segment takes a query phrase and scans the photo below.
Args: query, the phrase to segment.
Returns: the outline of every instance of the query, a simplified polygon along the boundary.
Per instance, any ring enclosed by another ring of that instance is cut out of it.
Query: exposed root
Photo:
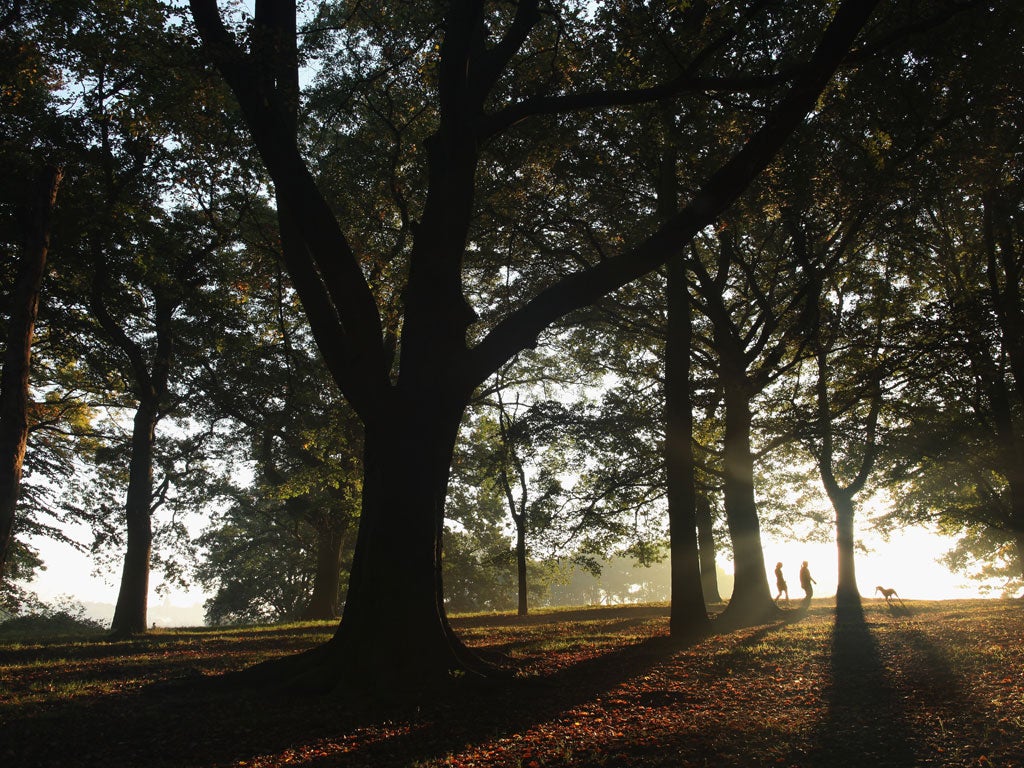
[[[508,657],[496,652],[478,652],[459,642],[447,650],[446,659],[439,655],[386,655],[376,652],[371,658],[351,652],[335,640],[304,652],[265,661],[248,668],[220,676],[220,682],[227,685],[275,690],[304,695],[329,695],[364,705],[398,700],[409,702],[437,696],[449,691],[496,684],[514,679],[516,670]]]

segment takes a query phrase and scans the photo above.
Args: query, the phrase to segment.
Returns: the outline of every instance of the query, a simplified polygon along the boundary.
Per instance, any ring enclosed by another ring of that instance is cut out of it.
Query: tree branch
[[[499,323],[469,355],[469,375],[479,384],[515,353],[534,344],[537,337],[548,325],[574,310],[587,306],[606,294],[659,267],[699,231],[717,218],[767,165],[814,106],[819,96],[875,8],[879,0],[847,0],[840,7],[821,39],[806,69],[770,114],[763,126],[752,135],[741,149],[712,175],[687,206],[643,242],[618,256],[569,276],[542,291],[525,305]]]

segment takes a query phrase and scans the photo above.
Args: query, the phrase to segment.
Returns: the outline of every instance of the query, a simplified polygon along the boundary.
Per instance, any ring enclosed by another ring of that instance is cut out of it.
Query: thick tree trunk
[[[126,548],[119,591],[111,626],[111,634],[117,637],[126,637],[146,632],[152,534],[151,519],[153,495],[153,460],[155,448],[155,431],[158,418],[156,403],[145,403],[138,408],[134,419],[129,470],[129,481],[125,505],[126,521]]]
[[[13,542],[15,516],[28,432],[28,396],[32,338],[38,309],[39,296],[49,247],[50,222],[62,173],[58,168],[50,167],[41,174],[29,196],[30,203],[23,225],[24,235],[14,284],[10,294],[11,307],[0,381],[0,581],[3,577]]]
[[[704,601],[698,549],[696,511],[695,464],[692,444],[693,426],[690,372],[691,346],[691,316],[685,266],[680,258],[669,260],[666,279],[667,329],[665,353],[665,453],[671,560],[671,603],[670,632],[673,638],[686,638],[705,632],[708,627],[707,609]]]
[[[724,499],[727,522],[733,548],[734,564],[734,589],[725,613],[732,622],[743,623],[756,622],[776,615],[778,610],[773,601],[765,567],[754,489],[754,460],[750,442],[751,416],[749,399],[742,373],[723,373],[722,378],[725,406],[724,462]]]
[[[722,601],[717,576],[716,547],[714,539],[713,519],[710,501],[704,494],[698,494],[696,504],[698,540],[701,580],[705,604],[717,603]]]
[[[316,674],[324,682],[351,690],[386,694],[402,688],[417,688],[446,682],[463,673],[484,670],[484,665],[458,641],[447,622],[440,579],[443,512],[451,458],[464,402],[456,404],[433,387],[405,398],[398,393],[385,422],[367,425],[363,507],[345,607],[339,628],[327,647],[328,677],[320,670]]]
[[[836,597],[837,603],[860,604],[860,595],[856,579],[854,547],[855,541],[854,536],[855,506],[852,496],[839,492],[831,499],[836,515],[836,537],[838,560],[838,577]]]
[[[317,530],[317,564],[311,597],[302,614],[303,620],[316,620],[337,619],[340,614],[339,592],[342,555],[348,532],[348,526],[344,524],[345,518],[344,513],[336,512],[327,516]]]

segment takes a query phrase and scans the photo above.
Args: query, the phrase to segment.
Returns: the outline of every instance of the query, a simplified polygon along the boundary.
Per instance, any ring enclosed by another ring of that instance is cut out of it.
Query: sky
[[[912,527],[893,534],[888,541],[875,538],[867,542],[870,551],[857,556],[857,580],[862,596],[871,597],[876,586],[894,588],[903,599],[955,599],[980,597],[976,585],[962,575],[952,573],[936,561],[952,544],[952,540],[920,527]],[[87,606],[91,615],[109,620],[117,594],[117,572],[103,577],[94,574],[91,559],[68,546],[39,538],[32,543],[39,549],[48,569],[27,586],[48,602],[66,594]],[[816,584],[815,595],[820,597],[834,595],[837,581],[835,544],[831,543],[804,543],[780,541],[764,536],[763,546],[769,582],[774,596],[774,565],[781,560],[793,600],[802,597],[798,576],[801,561],[807,560]],[[165,597],[154,592],[161,579],[154,574],[150,602],[150,621],[160,626],[197,625],[202,623],[202,604],[207,596],[198,587],[190,590],[172,589]],[[721,562],[723,569],[731,573],[731,563]],[[104,615],[104,609],[96,604],[109,605],[109,615]]]

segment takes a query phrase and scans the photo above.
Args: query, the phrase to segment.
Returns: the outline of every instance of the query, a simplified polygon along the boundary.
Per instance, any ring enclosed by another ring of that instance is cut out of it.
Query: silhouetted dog
[[[895,589],[882,587],[883,586],[876,586],[876,593],[880,592],[885,599],[888,605],[892,604],[892,598],[895,597],[900,601],[901,606],[905,607],[905,605]]]

